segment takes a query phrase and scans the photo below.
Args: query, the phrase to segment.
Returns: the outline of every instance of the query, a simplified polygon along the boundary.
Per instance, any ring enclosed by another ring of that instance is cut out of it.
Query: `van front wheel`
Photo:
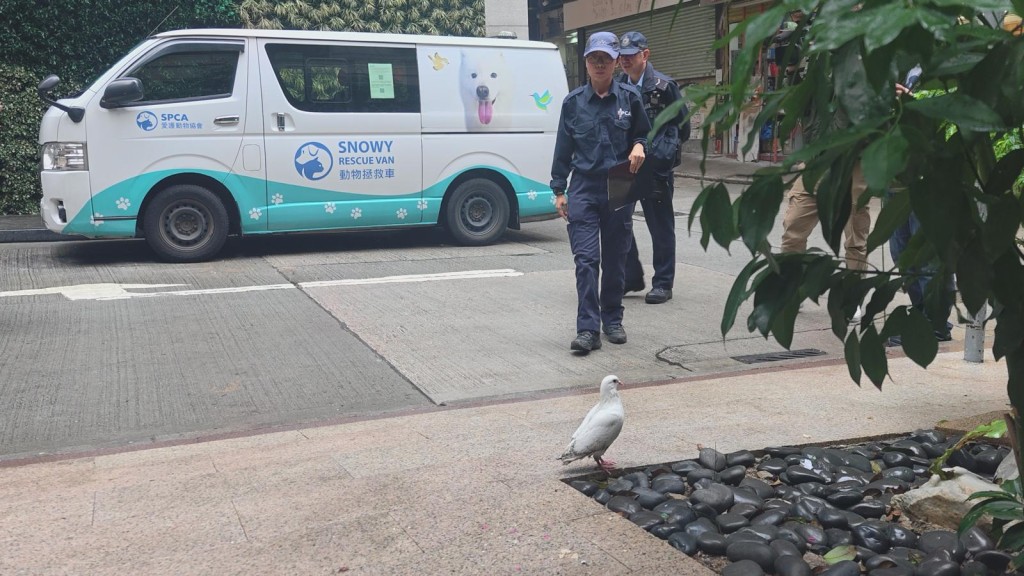
[[[453,238],[458,244],[478,246],[492,243],[502,236],[507,228],[510,212],[508,199],[500,185],[486,178],[473,178],[461,183],[452,193],[446,205],[445,216],[446,227]]]
[[[197,262],[211,259],[221,250],[228,234],[228,217],[224,205],[216,195],[202,186],[184,184],[171,186],[158,194],[147,208],[144,216],[143,229],[148,244],[161,259],[172,262]]]

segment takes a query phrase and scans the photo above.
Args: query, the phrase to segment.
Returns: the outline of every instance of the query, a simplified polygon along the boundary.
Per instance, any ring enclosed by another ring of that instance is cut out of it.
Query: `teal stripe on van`
[[[347,192],[326,190],[284,183],[270,183],[268,204],[268,187],[262,179],[210,170],[165,170],[145,174],[117,183],[92,197],[92,213],[84,209],[72,218],[63,233],[97,237],[134,237],[137,218],[146,193],[162,180],[177,174],[201,174],[224,184],[232,194],[238,206],[242,232],[246,234],[262,234],[278,232],[368,228],[439,223],[443,196],[457,175],[453,175],[419,192],[385,197]],[[555,214],[554,198],[548,185],[499,168],[476,166],[466,170],[483,169],[501,173],[510,183],[516,195],[521,219]],[[102,220],[103,217],[120,217],[124,220]]]

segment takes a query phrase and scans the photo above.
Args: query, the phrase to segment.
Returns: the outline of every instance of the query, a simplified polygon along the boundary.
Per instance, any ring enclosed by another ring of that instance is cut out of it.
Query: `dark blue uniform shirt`
[[[633,145],[638,142],[646,145],[646,139],[651,126],[639,91],[634,87],[613,81],[608,95],[602,99],[595,93],[589,83],[569,93],[563,101],[556,140],[552,171],[551,189],[565,191],[570,172],[592,175],[605,174],[612,167],[627,160]]]

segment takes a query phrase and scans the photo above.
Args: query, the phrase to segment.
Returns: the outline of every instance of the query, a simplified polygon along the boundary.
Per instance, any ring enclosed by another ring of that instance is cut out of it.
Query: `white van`
[[[169,261],[199,261],[215,257],[229,234],[263,234],[281,232],[444,225],[459,244],[488,244],[521,222],[556,217],[549,178],[560,104],[567,92],[566,76],[556,47],[549,43],[479,38],[326,32],[212,29],[165,32],[146,39],[79,96],[54,102],[48,95],[60,79],[50,75],[39,86],[39,96],[51,105],[40,126],[43,221],[51,231],[95,237],[145,237],[158,256]]]

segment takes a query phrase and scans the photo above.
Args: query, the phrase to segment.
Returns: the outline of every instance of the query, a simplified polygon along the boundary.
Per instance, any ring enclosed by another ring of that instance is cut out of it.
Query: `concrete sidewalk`
[[[0,243],[21,242],[49,242],[65,240],[81,240],[82,236],[57,234],[46,229],[40,215],[14,215],[12,216],[0,216]],[[758,163],[744,163],[722,156],[709,156],[706,163],[706,178],[710,180],[719,180],[730,183],[749,183],[751,173],[770,164],[764,162]],[[700,164],[701,158],[699,154],[683,154],[683,162],[676,170],[676,177],[700,179]]]
[[[597,399],[596,387],[604,374],[596,374],[578,392],[517,402],[433,409],[397,416],[125,452],[88,455],[51,462],[7,463],[0,471],[0,574],[661,574],[706,575],[711,571],[568,487],[561,479],[595,472],[592,462],[563,466],[556,460],[583,415]],[[834,361],[792,369],[767,369],[639,387],[623,387],[626,427],[607,455],[626,468],[696,457],[699,443],[725,452],[776,445],[818,443],[904,432],[1007,407],[1005,366],[987,357],[985,364],[966,364],[959,352],[946,348],[926,371],[902,357],[889,357],[892,378],[881,393],[866,381],[860,389],[850,381],[845,366]]]

